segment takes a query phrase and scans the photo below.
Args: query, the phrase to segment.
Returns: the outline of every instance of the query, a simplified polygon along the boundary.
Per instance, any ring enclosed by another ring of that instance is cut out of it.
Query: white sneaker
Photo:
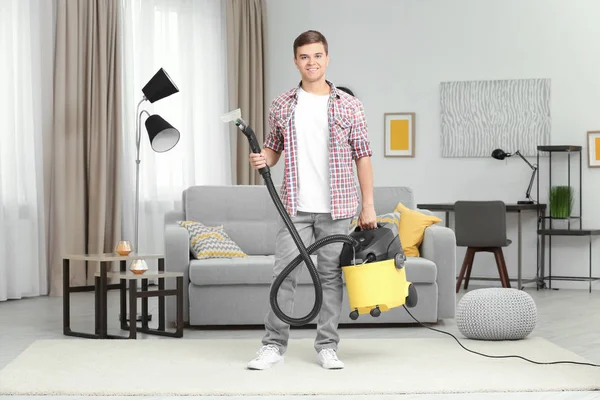
[[[318,354],[318,360],[322,367],[328,369],[344,369],[344,363],[338,358],[335,350],[328,348],[321,350]]]
[[[267,369],[271,367],[284,361],[284,357],[280,353],[278,347],[273,345],[266,345],[261,347],[257,353],[257,357],[250,361],[247,366],[248,369],[257,370],[262,370]]]

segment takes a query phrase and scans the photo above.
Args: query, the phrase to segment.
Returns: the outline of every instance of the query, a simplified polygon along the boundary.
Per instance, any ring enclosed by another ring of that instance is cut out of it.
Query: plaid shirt
[[[330,154],[329,159],[331,211],[333,219],[348,218],[355,216],[359,201],[356,185],[354,180],[353,161],[361,157],[372,155],[372,151],[368,138],[367,124],[362,103],[356,98],[336,88],[331,82],[327,81],[331,88],[328,104],[328,120],[330,136],[329,143]],[[269,109],[269,118],[270,132],[265,141],[264,146],[278,152],[285,150],[285,170],[280,195],[282,202],[291,216],[295,216],[297,212],[298,186],[296,131],[294,113],[298,98],[297,99],[298,86],[276,98]]]

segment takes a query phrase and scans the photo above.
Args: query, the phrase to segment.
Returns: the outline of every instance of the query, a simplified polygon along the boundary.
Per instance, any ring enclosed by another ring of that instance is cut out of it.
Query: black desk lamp
[[[139,254],[138,243],[138,225],[139,203],[139,175],[140,155],[141,133],[141,118],[144,113],[148,116],[145,123],[152,149],[156,152],[165,152],[171,150],[178,142],[180,138],[180,132],[158,115],[151,115],[145,110],[140,110],[140,106],[144,101],[155,102],[180,91],[162,67],[158,71],[142,89],[144,95],[142,99],[138,104],[136,114],[136,186],[135,209],[135,226],[134,251]]]
[[[532,165],[518,150],[514,153],[507,153],[501,149],[495,149],[490,156],[498,160],[503,160],[508,157],[515,155],[517,155],[521,157],[533,171],[531,177],[529,185],[526,192],[526,200],[522,200],[518,201],[518,204],[534,204],[534,202],[530,195],[535,176],[538,169],[538,165]]]

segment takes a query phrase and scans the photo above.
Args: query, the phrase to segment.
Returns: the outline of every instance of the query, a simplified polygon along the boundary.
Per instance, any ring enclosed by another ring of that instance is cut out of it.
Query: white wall
[[[350,87],[365,105],[374,154],[373,161],[376,186],[400,185],[413,187],[417,202],[451,202],[461,199],[499,199],[512,203],[523,198],[531,173],[530,167],[516,157],[505,162],[492,159],[449,159],[441,157],[440,130],[439,85],[441,81],[551,78],[552,144],[583,145],[583,203],[584,227],[600,227],[600,211],[595,205],[600,194],[600,170],[587,168],[586,131],[600,129],[600,47],[597,40],[600,36],[600,2],[593,0],[566,2],[562,0],[502,0],[492,1],[470,0],[297,0],[267,0],[266,97],[269,102],[278,94],[296,85],[300,78],[293,62],[292,40],[302,31],[312,29],[320,30],[328,39],[331,59],[327,77],[337,84]],[[416,111],[416,158],[383,158],[383,113]],[[588,238],[554,237],[553,242],[553,275],[588,275]],[[535,276],[536,223],[534,213],[523,213],[523,276]],[[516,214],[508,217],[509,236],[514,242],[504,253],[511,277],[516,277],[517,249]],[[497,271],[491,255],[477,255],[472,275],[497,277]],[[541,159],[540,199],[545,202],[548,183],[547,159]],[[566,175],[566,165],[553,156],[553,184]],[[553,287],[571,287],[587,290],[587,282],[553,282]],[[600,243],[594,243],[595,274],[600,276]],[[578,183],[578,158],[574,156],[572,178]],[[281,181],[281,166],[272,170],[275,182]],[[459,269],[465,249],[457,249],[457,260]]]

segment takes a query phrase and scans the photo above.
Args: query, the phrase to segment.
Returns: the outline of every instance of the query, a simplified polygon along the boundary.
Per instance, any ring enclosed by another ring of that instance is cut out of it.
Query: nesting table
[[[138,332],[163,336],[178,337],[183,337],[183,273],[164,272],[164,256],[149,254],[132,254],[125,256],[113,253],[103,254],[75,254],[63,256],[63,335],[86,338],[103,339],[135,339]],[[82,290],[78,287],[71,287],[69,281],[71,261],[79,261],[100,262],[100,271],[95,273],[95,283],[93,287],[95,295],[95,328],[94,333],[73,331],[70,326],[70,294]],[[108,278],[115,276],[119,279],[119,284],[110,287],[120,289],[120,329],[129,331],[129,336],[113,335],[107,334],[107,308]],[[165,296],[174,295],[177,299],[177,315],[176,330],[172,332],[165,329]],[[158,272],[148,272],[138,275],[127,270],[127,262],[139,259],[147,260],[152,259],[158,260]],[[158,297],[158,329],[151,329],[148,325],[148,301],[149,297]],[[138,298],[142,298],[142,326],[137,328],[136,319]],[[176,289],[172,290],[165,290],[165,282],[166,278],[175,278],[177,282]],[[158,290],[148,290],[148,279],[158,279]],[[119,272],[113,272],[108,270],[109,265],[116,260],[120,265]],[[129,291],[129,309],[130,321],[128,325],[126,318],[128,289]],[[141,279],[141,291],[136,286]]]

